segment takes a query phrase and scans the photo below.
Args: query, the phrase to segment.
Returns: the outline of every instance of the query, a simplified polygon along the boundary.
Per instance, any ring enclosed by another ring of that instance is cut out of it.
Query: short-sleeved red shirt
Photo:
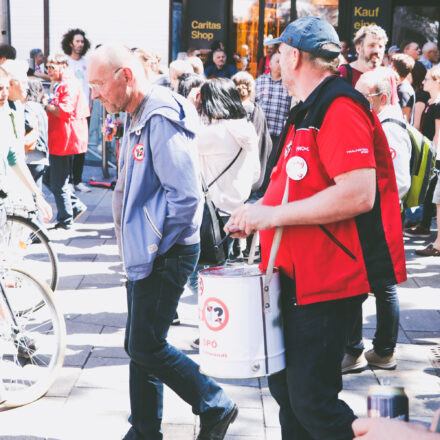
[[[289,129],[280,158],[272,173],[270,184],[263,200],[264,205],[275,206],[281,203],[289,173],[289,202],[307,198],[335,184],[334,177],[349,171],[364,168],[376,168],[378,190],[375,207],[372,212],[350,219],[323,225],[285,226],[275,265],[294,280],[298,305],[343,298],[369,292],[375,281],[387,285],[403,281],[406,277],[399,203],[392,162],[385,135],[376,116],[350,97],[338,97],[330,104],[320,127],[296,128],[292,125]],[[274,229],[260,232],[262,248],[262,269],[266,269],[274,233]],[[394,272],[390,278],[389,269],[390,265]]]
[[[55,86],[52,98],[53,103],[58,106],[60,112],[58,117],[48,112],[48,128],[49,140],[48,145],[50,154],[59,156],[63,156],[81,153],[86,153],[88,145],[88,131],[87,118],[90,114],[88,103],[79,83],[75,78],[70,78],[67,73],[64,78]]]

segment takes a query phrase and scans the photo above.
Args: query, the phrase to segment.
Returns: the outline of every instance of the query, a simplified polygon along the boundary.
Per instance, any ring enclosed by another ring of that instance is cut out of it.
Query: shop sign
[[[375,24],[381,27],[390,35],[391,15],[391,1],[375,0],[352,0],[352,12],[351,29],[353,37],[362,26]]]
[[[204,0],[188,0],[186,8],[185,19],[187,42],[187,48],[192,47],[202,49],[206,49],[210,48],[212,43],[217,40],[226,43],[227,35],[226,25],[227,9],[227,0],[216,0],[216,2]]]

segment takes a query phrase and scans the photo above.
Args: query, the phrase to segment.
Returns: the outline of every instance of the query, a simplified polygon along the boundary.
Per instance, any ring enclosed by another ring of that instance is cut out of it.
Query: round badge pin
[[[139,144],[135,145],[132,152],[133,158],[137,161],[141,161],[144,159],[145,151],[145,146],[142,144]]]
[[[287,161],[286,168],[286,172],[290,179],[298,181],[303,179],[306,175],[308,171],[308,167],[306,161],[302,157],[298,156],[294,156]]]

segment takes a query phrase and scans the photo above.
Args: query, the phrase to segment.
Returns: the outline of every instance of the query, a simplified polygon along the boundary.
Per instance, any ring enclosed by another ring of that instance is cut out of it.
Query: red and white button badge
[[[143,160],[145,155],[145,147],[144,145],[139,143],[134,146],[132,153],[134,159],[139,162]]]
[[[224,303],[220,300],[216,298],[211,297],[206,300],[203,306],[202,313],[202,320],[211,331],[219,331],[223,329],[227,324],[229,319],[229,313],[228,309]]]
[[[293,180],[298,181],[303,179],[306,175],[308,171],[308,167],[306,161],[302,157],[298,156],[294,156],[289,159],[286,165],[286,171],[288,176]]]

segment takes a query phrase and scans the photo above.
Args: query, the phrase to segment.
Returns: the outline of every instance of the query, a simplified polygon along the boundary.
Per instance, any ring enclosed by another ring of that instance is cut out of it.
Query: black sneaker
[[[81,215],[85,213],[87,209],[87,206],[83,204],[83,205],[73,211],[73,219],[74,221],[78,219]]]
[[[228,428],[230,424],[234,422],[238,414],[238,408],[236,404],[234,404],[230,412],[222,419],[215,424],[210,426],[201,425],[201,428],[197,440],[223,440],[226,434]]]
[[[54,225],[53,229],[59,229],[70,230],[72,228],[72,224],[62,223],[63,222],[58,222]]]
[[[190,343],[191,347],[197,350],[199,350],[200,341],[198,337],[197,339],[196,339]]]
[[[181,325],[179,324],[181,323],[178,315],[176,311],[175,318],[174,316],[172,323],[170,324],[175,326],[177,325]]]

